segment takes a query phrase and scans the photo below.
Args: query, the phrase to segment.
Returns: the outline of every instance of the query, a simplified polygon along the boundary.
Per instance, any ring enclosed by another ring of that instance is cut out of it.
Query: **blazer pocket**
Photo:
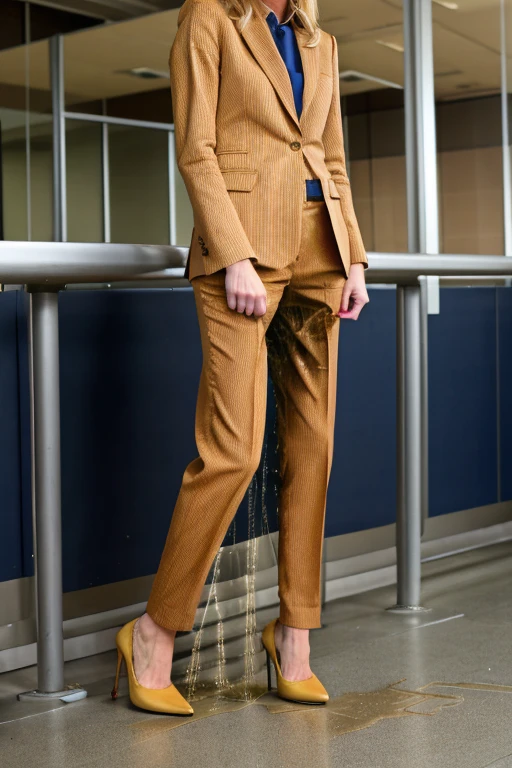
[[[254,186],[259,172],[255,170],[249,170],[241,169],[239,170],[221,170],[221,172],[228,190],[243,191],[251,191]]]
[[[328,180],[329,184],[329,188],[330,196],[334,198],[341,198],[341,196],[334,180],[335,179],[329,178]]]

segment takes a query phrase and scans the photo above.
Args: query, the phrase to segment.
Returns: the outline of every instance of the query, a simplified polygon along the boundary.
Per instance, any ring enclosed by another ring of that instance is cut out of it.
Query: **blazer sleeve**
[[[193,208],[195,236],[203,246],[205,270],[209,274],[240,260],[256,257],[227,190],[215,153],[216,141],[216,116],[220,78],[222,21],[216,4],[199,2],[192,4],[179,26],[171,48],[169,62],[174,121],[177,165],[182,176]]]
[[[325,155],[325,163],[335,183],[341,197],[341,205],[344,218],[347,227],[350,245],[350,257],[351,263],[363,263],[366,269],[368,265],[366,253],[354,210],[350,183],[346,168],[341,112],[339,79],[338,48],[336,38],[331,35],[333,47],[333,96],[323,136]]]

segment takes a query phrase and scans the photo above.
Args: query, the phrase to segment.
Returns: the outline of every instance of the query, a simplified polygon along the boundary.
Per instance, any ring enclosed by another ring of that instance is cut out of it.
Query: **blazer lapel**
[[[319,74],[319,46],[311,47],[307,47],[306,44],[308,37],[304,29],[296,24],[292,21],[294,27],[301,57],[304,76],[303,103],[300,123],[302,124],[306,112],[311,102],[316,91]]]
[[[259,11],[255,11],[248,23],[241,33],[254,56],[266,74],[279,96],[283,104],[298,127],[300,126],[295,106],[291,84],[287,69],[275,43],[265,18]],[[309,67],[308,55],[303,59]],[[308,89],[314,88],[313,84],[309,82]]]

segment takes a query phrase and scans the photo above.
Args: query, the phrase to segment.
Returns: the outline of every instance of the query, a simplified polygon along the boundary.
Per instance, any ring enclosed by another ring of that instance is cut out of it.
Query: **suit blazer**
[[[342,131],[337,44],[334,36],[322,31],[317,47],[306,47],[307,32],[293,19],[304,72],[303,110],[298,120],[289,74],[269,30],[260,0],[251,0],[255,12],[241,34],[218,0],[186,0],[179,12],[177,33],[169,57],[177,162],[193,207],[194,223],[186,273],[189,278],[212,273],[246,257],[270,268],[281,268],[293,262],[300,249],[302,204],[305,197],[305,157],[314,175],[319,177],[346,275],[354,262],[368,262],[354,211],[350,185],[346,170]]]

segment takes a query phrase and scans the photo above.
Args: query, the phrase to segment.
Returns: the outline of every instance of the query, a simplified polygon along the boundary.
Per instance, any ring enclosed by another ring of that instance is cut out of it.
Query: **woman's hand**
[[[248,316],[253,315],[257,317],[263,316],[266,311],[267,297],[265,288],[250,259],[245,259],[227,266],[225,282],[228,307]]]
[[[369,301],[364,275],[364,265],[361,263],[355,263],[351,265],[348,278],[343,290],[341,306],[337,316],[343,319],[350,319],[357,320],[362,309]]]

